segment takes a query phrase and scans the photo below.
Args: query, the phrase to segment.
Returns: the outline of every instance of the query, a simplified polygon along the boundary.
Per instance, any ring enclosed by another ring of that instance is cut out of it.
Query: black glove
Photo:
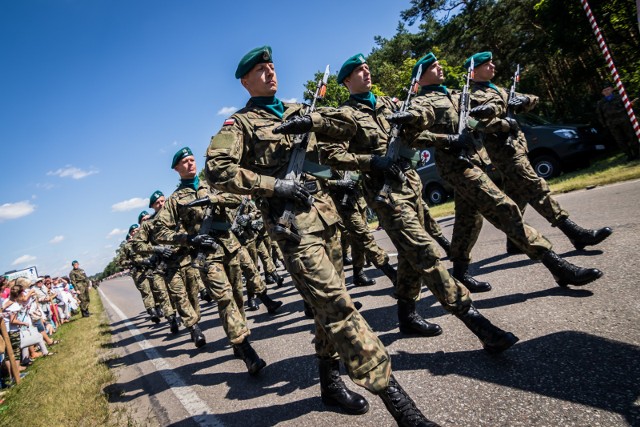
[[[470,148],[474,145],[473,138],[468,131],[464,131],[460,134],[447,135],[447,141],[450,148],[455,150],[462,151],[466,150]]]
[[[381,156],[373,155],[370,162],[370,166],[371,170],[376,171],[381,171],[390,176],[399,178],[404,175],[397,164],[390,158],[386,156]]]
[[[241,226],[245,226],[251,219],[251,217],[249,215],[245,214],[243,215],[239,215],[236,219],[237,224],[238,224]]]
[[[510,117],[506,117],[504,120],[509,124],[510,130],[511,133],[516,134],[520,129],[518,122],[517,123],[516,119]]]
[[[409,123],[413,121],[415,117],[414,115],[410,113],[405,111],[400,111],[402,112],[397,112],[387,116],[385,116],[385,119],[389,122],[395,124],[404,124]]]
[[[310,131],[312,127],[312,118],[308,115],[303,116],[296,116],[286,121],[274,129],[272,133],[279,134],[302,134],[306,133]]]
[[[252,230],[257,231],[261,230],[263,228],[264,224],[263,220],[261,219],[255,219],[257,220],[252,220],[250,226]]]
[[[356,187],[356,182],[350,179],[348,180],[338,180],[334,182],[334,186],[339,189],[345,191],[353,191]]]
[[[196,247],[210,248],[215,250],[218,246],[214,239],[210,236],[205,234],[199,234],[197,235],[188,237],[188,242],[192,245]]]
[[[285,179],[276,179],[274,190],[274,196],[282,198],[290,199],[301,202],[310,207],[311,195],[305,187],[293,180]]]
[[[483,119],[491,117],[495,114],[493,106],[489,104],[484,104],[473,108],[469,111],[469,115],[477,119]]]
[[[520,111],[530,103],[530,101],[528,97],[524,96],[519,96],[517,95],[508,101],[508,106],[512,108],[514,112],[518,112]]]
[[[173,250],[170,246],[162,245],[156,245],[158,246],[153,246],[153,252],[165,258],[170,258],[173,254]]]

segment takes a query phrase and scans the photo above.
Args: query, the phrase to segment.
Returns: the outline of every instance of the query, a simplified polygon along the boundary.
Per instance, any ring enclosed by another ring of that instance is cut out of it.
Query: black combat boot
[[[189,328],[191,339],[194,343],[196,347],[196,348],[200,348],[206,344],[206,339],[202,332],[197,324],[195,324]]]
[[[391,266],[389,262],[386,262],[386,263],[378,267],[377,268],[385,274],[391,281],[394,287],[398,286],[397,285],[397,270],[392,266]]]
[[[572,264],[562,258],[552,251],[546,251],[541,258],[542,262],[552,274],[558,285],[562,287],[569,285],[582,286],[594,281],[601,277],[604,274],[599,270],[595,268],[583,268]]]
[[[255,296],[249,296],[247,300],[247,311],[255,311],[259,310],[259,305]]]
[[[91,315],[88,310],[81,310],[82,316],[83,317],[89,317]]]
[[[469,264],[465,262],[455,261],[453,263],[453,271],[452,276],[459,281],[472,293],[476,293],[487,292],[492,289],[491,285],[487,282],[482,282],[475,279],[475,278],[468,274],[468,270]]]
[[[260,300],[265,306],[267,309],[269,314],[275,314],[277,311],[283,304],[281,301],[275,301],[270,298],[267,294],[267,290],[265,288],[265,291],[261,294],[257,295]]]
[[[179,325],[178,320],[175,314],[171,314],[173,315],[169,315],[167,320],[169,321],[170,329],[171,333],[176,334],[179,332]]]
[[[321,397],[324,404],[328,406],[338,406],[345,412],[349,414],[356,415],[365,414],[369,409],[369,405],[366,399],[362,396],[349,390],[341,379],[339,369],[339,364],[338,360],[319,359],[319,371],[321,391]]]
[[[449,256],[450,256],[451,247],[451,243],[444,235],[440,235],[442,236],[434,237],[434,239],[442,248],[448,257]]]
[[[370,286],[376,283],[375,279],[369,278],[361,267],[354,267],[352,280],[354,286]]]
[[[345,254],[343,254],[343,265],[346,266],[352,265],[353,261],[352,259],[349,255]]]
[[[576,249],[581,250],[586,246],[590,246],[599,244],[612,234],[612,229],[609,227],[605,227],[595,230],[582,228],[566,217],[565,219],[558,222],[557,226],[570,240]]]
[[[514,243],[508,238],[507,237],[506,246],[506,251],[507,253],[512,255],[519,254],[523,254],[524,252]]]
[[[250,375],[255,376],[266,366],[266,362],[259,357],[255,351],[251,346],[248,338],[245,338],[243,342],[234,346],[247,366],[248,371]]]
[[[392,374],[387,387],[380,392],[378,394],[384,403],[389,412],[396,421],[399,427],[440,427],[439,425],[427,419],[416,406],[414,402],[397,382]]]
[[[415,301],[411,300],[409,301],[398,299],[398,310],[399,328],[402,333],[409,334],[416,334],[427,337],[436,336],[442,334],[442,328],[438,325],[434,323],[431,323],[422,318],[415,310]]]
[[[463,315],[458,314],[456,315],[480,340],[483,344],[484,349],[491,354],[497,354],[506,350],[520,340],[512,332],[506,332],[495,326],[491,322],[478,312],[474,306],[471,306],[469,310]]]
[[[277,287],[281,287],[284,283],[284,279],[281,277],[279,275],[276,271],[273,271],[273,272],[265,274],[266,278],[266,283],[268,284],[272,284],[276,283]]]
[[[156,308],[156,312],[159,318],[161,318],[165,317],[165,316],[164,312],[160,306],[156,305],[155,310]]]
[[[160,318],[155,308],[153,307],[147,309],[147,313],[149,314],[151,322],[156,323],[156,324],[160,322]],[[84,312],[83,315],[84,317]]]
[[[303,300],[304,307],[304,311],[305,317],[312,319],[314,318],[314,313],[312,308],[307,302]]]

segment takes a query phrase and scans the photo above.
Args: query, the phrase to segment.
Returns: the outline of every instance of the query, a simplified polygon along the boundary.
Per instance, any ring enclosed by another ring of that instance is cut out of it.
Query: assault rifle
[[[507,117],[512,118],[510,119],[516,120],[515,115],[514,109],[508,105],[516,96],[516,87],[519,82],[520,78],[520,66],[521,65],[517,64],[516,70],[512,78],[512,84],[509,93],[507,103]],[[515,151],[515,148],[511,134],[506,141],[506,145]]]
[[[243,215],[247,204],[249,199],[245,196],[246,197],[242,197],[242,201],[237,209],[233,222],[231,226],[231,231],[238,236],[242,234],[246,224],[241,224],[238,222],[238,218]]]
[[[469,91],[470,81],[473,77],[474,63],[473,57],[472,56],[466,77],[466,83],[463,87],[459,102],[459,112],[458,135],[461,135],[466,129],[469,123],[470,97]],[[458,159],[468,164],[468,167],[472,167],[472,164],[465,152],[467,150],[462,150],[458,156]]]
[[[185,205],[189,207],[205,206],[204,216],[199,230],[198,235],[205,235],[212,236],[212,232],[215,231],[213,217],[213,212],[214,206],[209,199],[208,197],[197,199]],[[190,265],[194,268],[205,269],[206,252],[200,247],[197,254]],[[216,243],[215,246],[211,247],[209,251],[215,251],[218,247]]]
[[[300,135],[295,135],[291,151],[290,158],[285,179],[294,181],[302,185],[301,179],[303,172],[303,167],[310,136],[310,132]],[[294,211],[295,207],[293,201],[287,200],[284,210],[273,229],[275,234],[283,236],[287,239],[297,244],[301,242],[301,237],[294,230],[294,224],[295,216]],[[330,72],[329,65],[327,65],[322,79],[318,81],[316,89],[311,105],[302,114],[307,115],[311,113],[315,110],[317,101],[322,99],[326,92],[326,87]],[[309,196],[306,203],[310,208],[314,201],[314,197]]]
[[[349,191],[345,191],[345,193],[342,198],[340,203],[342,207],[347,207],[349,204],[349,198],[351,195]],[[352,171],[346,171],[345,170],[344,175],[342,180],[347,182],[351,181],[354,174]]]
[[[393,124],[390,133],[390,138],[385,156],[389,158],[395,163],[398,159],[401,147],[400,132],[402,125],[397,124]],[[392,195],[391,177],[385,174],[385,181],[381,189],[375,199],[376,202],[386,204],[394,210],[398,210]],[[422,63],[418,69],[416,76],[411,81],[408,91],[407,97],[400,110],[401,113],[407,110],[413,95],[417,94],[418,90],[418,82],[422,73]],[[403,183],[406,181],[406,177],[402,171],[392,177]]]

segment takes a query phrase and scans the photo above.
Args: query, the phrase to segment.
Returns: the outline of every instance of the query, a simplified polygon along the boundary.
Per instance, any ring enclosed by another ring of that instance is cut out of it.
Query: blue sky
[[[136,222],[139,212],[147,207],[149,195],[157,188],[170,195],[179,179],[170,166],[173,153],[183,146],[191,146],[201,169],[210,137],[217,132],[227,115],[244,105],[249,97],[233,75],[239,59],[251,48],[271,44],[279,82],[278,96],[282,99],[302,99],[303,84],[329,63],[334,74],[347,57],[359,52],[370,53],[376,34],[390,39],[395,33],[400,11],[409,8],[409,1],[372,0],[307,2],[297,1],[247,1],[239,2],[140,0],[41,0],[15,1],[1,0],[0,5],[0,93],[0,139],[4,158],[0,188],[0,270],[5,271],[36,265],[40,274],[60,275],[68,273],[72,259],[78,259],[89,275],[99,272],[108,264],[129,226]]]

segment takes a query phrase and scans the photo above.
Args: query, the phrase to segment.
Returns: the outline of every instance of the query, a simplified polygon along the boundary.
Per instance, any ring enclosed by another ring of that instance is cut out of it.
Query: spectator
[[[632,126],[624,105],[620,96],[613,88],[613,84],[608,82],[603,85],[602,93],[603,97],[597,104],[597,115],[601,124],[608,129],[619,147],[627,155],[627,161],[637,160],[640,156],[640,151],[639,142]],[[633,102],[637,102],[636,98]]]

